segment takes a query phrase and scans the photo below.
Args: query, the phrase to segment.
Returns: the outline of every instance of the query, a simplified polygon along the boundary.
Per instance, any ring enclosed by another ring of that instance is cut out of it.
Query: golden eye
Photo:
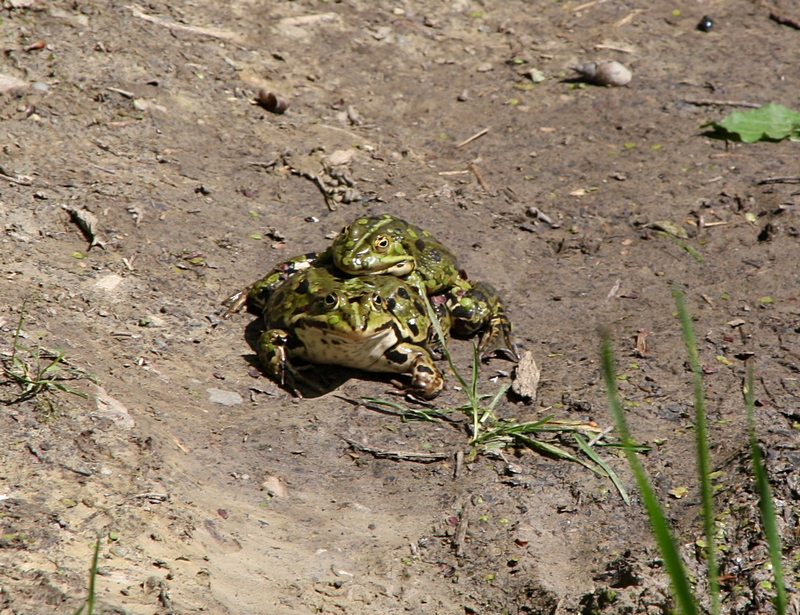
[[[390,241],[388,237],[384,235],[379,235],[374,241],[373,245],[376,251],[384,253],[389,249]]]
[[[331,309],[337,306],[339,299],[336,293],[330,293],[324,299],[326,307]]]
[[[383,305],[383,300],[381,296],[377,294],[373,296],[373,303],[377,308],[381,308]]]

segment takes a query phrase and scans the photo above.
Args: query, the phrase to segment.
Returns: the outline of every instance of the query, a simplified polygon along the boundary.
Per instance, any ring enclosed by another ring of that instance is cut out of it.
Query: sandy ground
[[[2,13],[0,74],[22,82],[1,96],[0,207],[0,349],[10,362],[17,324],[22,323],[18,357],[33,365],[37,347],[62,349],[70,366],[96,378],[67,382],[89,397],[48,390],[0,408],[0,614],[73,613],[85,598],[93,543],[101,535],[98,612],[271,614],[666,613],[670,607],[668,586],[631,475],[614,450],[600,450],[634,498],[627,507],[609,480],[573,463],[516,447],[495,454],[469,448],[465,416],[454,424],[410,422],[341,398],[391,397],[393,385],[385,377],[328,369],[343,382],[333,394],[297,400],[259,372],[251,345],[261,326],[253,313],[222,320],[220,302],[289,256],[324,249],[341,227],[362,214],[392,213],[429,230],[458,254],[471,279],[492,281],[503,297],[522,349],[531,352],[543,374],[536,403],[503,398],[497,415],[523,421],[547,416],[611,426],[599,368],[598,325],[612,331],[620,376],[619,388],[635,438],[653,447],[642,458],[678,534],[683,553],[705,602],[693,436],[692,382],[671,294],[673,283],[683,290],[695,319],[711,425],[726,613],[771,613],[769,576],[750,476],[742,392],[745,358],[755,363],[758,426],[778,504],[792,607],[797,613],[798,449],[800,346],[797,144],[789,142],[744,144],[714,138],[698,127],[746,103],[778,102],[798,110],[800,33],[769,14],[800,21],[793,2],[579,2],[465,1],[153,2],[5,0]],[[614,89],[576,83],[569,66],[601,59],[618,59],[634,72],[630,85]],[[496,360],[483,368],[479,387],[488,394],[509,381],[510,364]],[[283,116],[271,113],[255,102],[262,86],[291,102]],[[429,463],[381,458],[347,441],[378,451],[444,456]],[[455,408],[466,402],[451,373],[437,408]],[[92,213],[98,245],[91,245],[67,209]],[[342,159],[352,186],[314,183]],[[470,369],[471,344],[456,340],[451,347],[461,370]],[[684,229],[681,241],[657,231],[666,220]],[[7,380],[0,390],[11,401],[21,389]],[[705,13],[715,20],[710,32],[695,29]],[[552,441],[579,454],[570,435]]]

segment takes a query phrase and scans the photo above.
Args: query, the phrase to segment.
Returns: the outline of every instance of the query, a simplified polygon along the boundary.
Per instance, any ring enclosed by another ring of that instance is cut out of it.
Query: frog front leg
[[[332,262],[332,252],[330,248],[322,252],[312,252],[300,255],[278,264],[264,277],[235,293],[223,301],[222,305],[227,308],[223,314],[223,318],[228,318],[247,304],[258,310],[262,310],[273,291],[289,278],[293,273],[306,270],[314,266],[323,266]]]
[[[483,360],[494,357],[501,356],[513,361],[519,361],[519,356],[512,335],[512,327],[499,296],[490,284],[481,282],[471,283],[461,278],[448,292],[448,304],[453,320],[453,329],[457,335],[469,336],[477,332],[481,333],[479,348]]]
[[[263,332],[259,338],[257,346],[258,357],[265,372],[282,386],[289,388],[296,397],[305,397],[296,385],[301,384],[315,390],[320,390],[318,385],[301,374],[299,370],[292,365],[289,356],[289,349],[295,339],[287,332],[281,329],[270,329]]]

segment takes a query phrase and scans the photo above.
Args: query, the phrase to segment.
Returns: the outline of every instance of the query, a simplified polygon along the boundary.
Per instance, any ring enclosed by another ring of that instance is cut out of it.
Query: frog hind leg
[[[518,361],[519,357],[512,334],[512,328],[498,293],[490,284],[481,282],[471,283],[461,278],[449,293],[449,305],[453,320],[453,329],[457,335],[467,336],[480,332],[481,338],[479,345],[481,360],[485,361],[491,358],[500,357],[513,361]]]
[[[235,293],[226,299],[222,303],[226,308],[222,316],[227,319],[233,314],[238,312],[247,304],[257,310],[262,310],[272,293],[293,274],[299,271],[303,271],[315,266],[325,266],[332,263],[332,251],[329,249],[322,252],[312,252],[297,256],[276,265],[266,276]]]

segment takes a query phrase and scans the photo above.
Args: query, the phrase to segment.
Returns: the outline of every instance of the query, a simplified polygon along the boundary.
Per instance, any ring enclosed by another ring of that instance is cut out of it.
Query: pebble
[[[227,406],[232,406],[242,404],[244,400],[238,393],[232,391],[228,391],[216,388],[210,388],[206,390],[209,394],[209,401]]]

